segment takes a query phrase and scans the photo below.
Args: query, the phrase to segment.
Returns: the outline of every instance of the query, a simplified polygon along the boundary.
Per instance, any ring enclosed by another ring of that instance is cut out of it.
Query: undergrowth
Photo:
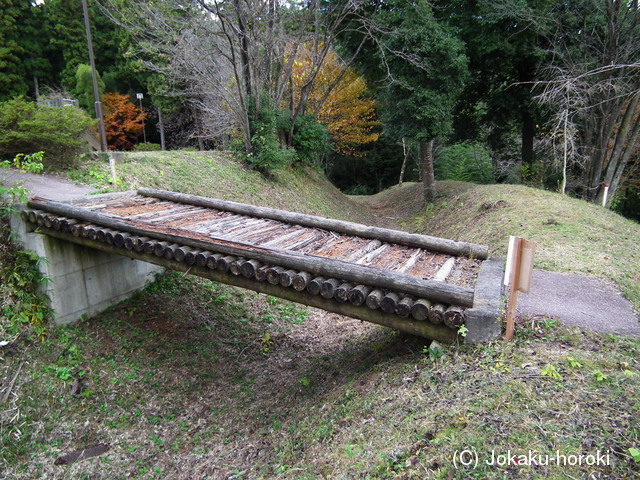
[[[0,297],[2,301],[2,308],[0,312],[0,341],[9,342],[23,332],[41,339],[46,335],[46,326],[50,313],[46,298],[42,292],[42,287],[46,282],[37,265],[43,260],[33,252],[23,250],[15,243],[10,229],[9,220],[17,202],[25,202],[27,191],[19,184],[4,186],[0,183]],[[6,168],[11,165],[23,171],[38,172],[42,170],[43,151],[30,155],[18,154],[12,162],[6,161],[0,163],[0,168]]]
[[[632,480],[640,473],[634,453],[640,446],[640,382],[640,341],[564,328],[551,319],[521,320],[515,342],[448,347],[336,316],[328,319],[311,309],[309,315],[294,314],[297,307],[286,301],[171,272],[130,300],[78,325],[58,328],[45,341],[32,344],[27,377],[16,386],[20,422],[1,432],[0,466],[10,478],[257,479],[374,479],[378,480],[591,478]],[[583,456],[583,465],[529,465],[507,462],[505,456],[529,455]],[[94,445],[108,445],[106,454],[68,465],[54,465],[57,457]],[[584,463],[599,454],[606,459],[596,466]],[[7,359],[17,362],[21,353],[13,352]]]

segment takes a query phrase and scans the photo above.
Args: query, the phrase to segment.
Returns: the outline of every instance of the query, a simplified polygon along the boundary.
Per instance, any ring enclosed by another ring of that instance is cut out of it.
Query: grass
[[[216,478],[348,479],[586,478],[592,471],[604,478],[637,478],[640,467],[631,457],[630,449],[640,445],[640,363],[640,342],[564,328],[552,322],[521,322],[515,342],[439,349],[441,354],[429,355],[426,342],[339,317],[331,319],[335,331],[329,340],[314,335],[323,320],[320,313],[312,310],[301,324],[293,321],[287,311],[295,305],[254,294],[222,285],[170,273],[137,296],[91,320],[53,331],[46,341],[28,346],[28,366],[13,403],[18,422],[4,418],[0,461],[7,478]],[[609,463],[592,470],[586,466],[502,467],[485,464],[493,454],[527,455],[530,449],[538,454],[608,455]],[[54,466],[54,460],[65,453],[103,442],[112,446],[106,454],[67,466]],[[475,451],[481,459],[477,468],[454,466],[456,452]],[[69,391],[76,378],[84,385],[78,396]],[[4,358],[13,364],[18,352]]]
[[[369,206],[384,205],[392,212],[402,209],[401,224],[411,231],[488,245],[492,255],[505,256],[510,234],[520,236],[536,242],[535,267],[554,271],[577,272],[612,279],[636,308],[640,309],[640,225],[599,206],[556,193],[517,185],[479,185],[457,182],[439,182],[439,195],[435,203],[424,209],[420,203],[421,186],[414,183],[404,184],[363,200]]]
[[[387,480],[639,478],[640,464],[633,456],[640,447],[640,340],[566,328],[553,319],[518,319],[515,342],[447,347],[358,321],[197,278],[173,273],[163,276],[133,298],[76,325],[52,329],[44,341],[28,340],[25,335],[0,348],[0,401],[12,379],[17,378],[6,401],[0,405],[0,478],[109,479],[366,479]],[[437,205],[424,212],[415,186],[407,185],[367,199],[356,199],[383,216],[400,218],[407,228],[489,244],[494,253],[503,253],[507,235],[519,233],[546,245],[563,226],[572,233],[557,237],[571,252],[583,245],[585,258],[598,258],[597,250],[617,231],[609,256],[636,252],[623,235],[637,236],[637,228],[611,213],[587,206],[550,194],[517,187],[485,187],[445,183]],[[194,193],[247,201],[329,215],[343,207],[342,219],[359,206],[336,193],[314,172],[286,172],[273,184],[229,159],[199,160],[199,152],[161,158],[126,163],[119,168],[127,188],[142,185],[169,189],[172,185]],[[530,455],[565,455],[570,461],[583,454],[583,465],[517,465],[505,456]],[[538,255],[539,265],[584,272],[584,264],[545,246]],[[109,444],[107,453],[68,465],[54,465],[57,457],[96,444]],[[197,167],[190,179],[173,179],[172,161]],[[611,271],[592,264],[593,273],[616,276],[625,269],[615,261]],[[599,454],[605,455],[606,465],[585,465]],[[308,182],[309,204],[299,201]],[[589,228],[591,241],[577,238]],[[360,212],[354,218],[361,221],[370,215]],[[558,224],[540,225],[552,217]]]
[[[339,191],[318,171],[310,167],[291,168],[275,172],[271,178],[266,178],[257,171],[249,169],[229,154],[218,152],[171,151],[167,152],[126,153],[125,162],[117,165],[118,190],[128,190],[142,187],[168,190],[235,201],[274,208],[289,209],[298,212],[350,220],[369,224],[375,221],[373,216],[359,208]],[[111,190],[109,165],[103,161],[88,161],[69,173],[70,179],[93,185],[102,191]]]

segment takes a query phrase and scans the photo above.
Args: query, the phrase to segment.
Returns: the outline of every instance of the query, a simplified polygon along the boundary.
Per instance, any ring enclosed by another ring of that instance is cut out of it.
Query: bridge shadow
[[[274,459],[283,454],[283,433],[303,430],[312,412],[320,413],[329,404],[339,403],[350,392],[386,395],[392,382],[386,378],[388,365],[413,364],[419,359],[426,340],[399,334],[389,329],[233,287],[171,273],[136,296],[83,324],[91,340],[91,352],[85,360],[94,367],[84,380],[87,389],[106,392],[107,399],[120,404],[129,412],[140,412],[143,419],[162,419],[186,450],[203,449],[238,461],[258,465],[260,455],[270,455]],[[326,434],[311,432],[300,437],[299,449],[316,436]],[[142,422],[137,428],[152,428],[148,422]]]

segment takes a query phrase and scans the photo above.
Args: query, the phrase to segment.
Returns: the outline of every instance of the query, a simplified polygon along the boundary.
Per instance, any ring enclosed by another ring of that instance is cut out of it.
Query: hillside
[[[606,478],[632,480],[640,473],[638,418],[640,414],[640,340],[568,328],[549,318],[519,319],[515,341],[445,347],[370,324],[187,275],[167,273],[133,298],[78,324],[49,330],[38,338],[29,329],[1,344],[0,354],[0,477],[24,480],[36,478],[270,480],[421,480]],[[554,217],[558,227],[577,229],[582,219],[579,205],[573,203],[576,221],[564,201],[528,189],[444,183],[437,207],[421,210],[417,186],[396,187],[374,197],[347,199],[313,170],[283,172],[271,181],[220,154],[181,153],[136,155],[118,168],[125,190],[139,185],[172,189],[365,222],[400,223],[408,229],[488,243],[499,254],[507,234],[519,232],[522,214],[533,225]],[[530,453],[592,456],[607,454],[608,464],[529,465],[491,462],[493,455]],[[107,165],[91,162],[71,174],[105,188]],[[602,221],[593,213],[592,244],[597,246],[610,236],[609,228],[621,228],[606,211]],[[525,208],[539,196],[542,215],[539,220]],[[477,455],[478,464],[460,464],[460,451]],[[574,235],[567,234],[566,245],[573,248]],[[555,257],[544,250],[540,263]],[[556,261],[557,268],[579,268]],[[538,232],[557,232],[542,225]],[[89,457],[75,462],[82,451]],[[630,237],[638,232],[627,225]]]
[[[256,171],[248,168],[230,154],[218,152],[171,151],[167,152],[151,152],[127,153],[124,163],[117,164],[118,190],[136,189],[140,187],[155,188],[211,197],[292,211],[366,223],[376,222],[372,215],[358,207],[329,182],[322,173],[310,167],[280,170],[268,178]],[[90,161],[68,174],[71,179],[103,189],[109,186],[110,173],[106,162]]]
[[[505,256],[509,235],[521,236],[538,243],[535,266],[542,269],[590,274],[614,280],[626,296],[640,309],[640,225],[617,214],[593,204],[551,192],[518,185],[479,185],[457,182],[438,182],[439,195],[435,203],[424,209],[420,203],[421,188],[419,184],[409,183],[394,187],[371,197],[351,197],[356,201],[369,209],[395,221],[410,231],[488,245],[492,255]]]

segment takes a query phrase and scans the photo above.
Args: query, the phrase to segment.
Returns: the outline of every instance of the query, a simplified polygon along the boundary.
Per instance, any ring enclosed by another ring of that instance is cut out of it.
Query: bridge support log
[[[95,250],[100,250],[109,254],[115,254],[138,259],[158,266],[199,276],[204,278],[274,296],[302,304],[388,327],[419,336],[436,340],[445,343],[453,343],[461,340],[456,331],[442,325],[434,325],[428,322],[420,322],[386,313],[381,310],[372,310],[364,306],[356,306],[349,302],[337,302],[332,299],[328,299],[318,294],[312,294],[307,291],[298,291],[293,288],[282,287],[279,283],[275,285],[268,282],[257,282],[253,279],[248,279],[242,275],[235,275],[195,265],[191,266],[184,262],[179,262],[152,254],[138,253],[124,248],[120,248],[83,237],[78,237],[51,229],[43,228],[47,236],[58,238],[68,242],[57,242],[64,243],[72,242],[90,248],[95,257]]]

